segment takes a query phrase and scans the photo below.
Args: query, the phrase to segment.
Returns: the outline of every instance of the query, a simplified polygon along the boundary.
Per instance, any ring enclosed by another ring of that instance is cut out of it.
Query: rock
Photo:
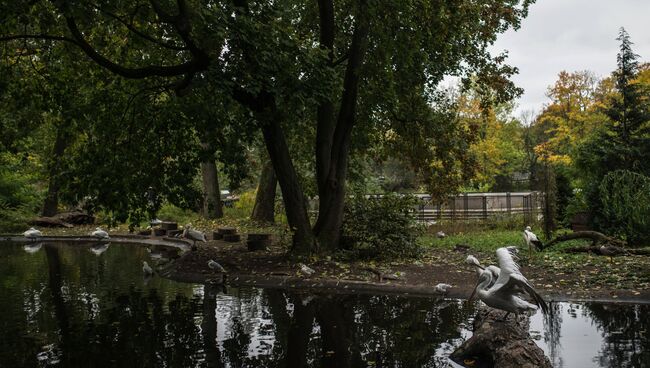
[[[506,368],[552,368],[551,362],[544,354],[543,350],[537,346],[528,331],[529,327],[529,317],[523,314],[516,317],[512,315],[505,321],[499,321],[506,312],[486,307],[480,308],[474,321],[474,334],[451,354],[450,358],[460,364],[464,362],[473,361],[476,366],[484,366]]]

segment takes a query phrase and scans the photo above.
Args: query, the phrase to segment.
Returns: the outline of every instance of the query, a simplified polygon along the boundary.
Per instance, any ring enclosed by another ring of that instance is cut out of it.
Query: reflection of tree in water
[[[604,335],[604,344],[598,358],[598,364],[603,367],[650,367],[650,340],[647,335],[650,330],[650,305],[631,305],[597,304],[585,304],[585,313],[593,320]]]
[[[548,303],[549,309],[549,313],[544,316],[544,339],[549,349],[549,357],[553,366],[556,367],[562,367],[564,363],[562,358],[560,341],[561,335],[561,326],[563,321],[562,316],[562,305],[559,303],[552,303]]]

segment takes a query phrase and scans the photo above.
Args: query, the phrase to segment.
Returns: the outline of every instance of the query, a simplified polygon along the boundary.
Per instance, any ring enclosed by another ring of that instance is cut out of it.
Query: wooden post
[[[463,201],[464,213],[464,217],[465,221],[467,221],[469,217],[468,210],[468,193],[464,193]]]
[[[453,197],[449,197],[451,201],[451,219],[453,223],[455,221],[456,213],[456,198],[454,195]]]
[[[511,193],[509,192],[506,193],[506,198],[507,214],[510,215],[511,213],[512,208],[511,201]]]
[[[482,197],[482,203],[483,215],[483,219],[487,219],[488,218],[487,205],[487,196],[484,194]]]

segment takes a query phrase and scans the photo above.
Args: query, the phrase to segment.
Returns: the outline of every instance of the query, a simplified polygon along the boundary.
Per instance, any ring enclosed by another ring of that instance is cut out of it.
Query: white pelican
[[[507,248],[499,248],[496,252],[500,268],[500,273],[496,281],[492,286],[488,286],[492,282],[493,274],[487,270],[482,271],[477,285],[469,298],[470,301],[476,293],[479,298],[489,306],[494,308],[503,310],[507,312],[503,319],[505,320],[510,313],[518,314],[530,310],[536,310],[540,307],[543,313],[547,313],[548,307],[544,300],[533,288],[528,281],[519,270],[519,267],[513,258],[512,250]],[[527,294],[533,299],[534,304],[529,303],[520,297],[521,294]]]
[[[23,250],[24,248],[24,251],[30,254],[33,254],[39,251],[42,247],[43,243],[39,242],[40,243],[32,243],[24,245]]]
[[[499,276],[500,272],[500,268],[496,266],[492,265],[486,267],[482,266],[478,260],[472,255],[468,255],[466,259],[466,263],[475,267],[477,275],[480,277],[481,273],[485,270],[491,273],[492,279],[491,283],[487,287],[491,287],[495,283]]]
[[[153,270],[148,264],[146,261],[143,261],[143,265],[142,269],[144,276],[149,276],[153,275]]]
[[[93,245],[90,247],[90,251],[97,256],[98,256],[105,252],[109,248],[110,244],[110,242],[106,242],[106,243],[99,244],[97,245]]]
[[[208,267],[211,269],[221,273],[225,273],[227,272],[223,266],[222,266],[217,262],[211,259],[208,262]]]
[[[95,231],[93,231],[90,235],[99,239],[109,239],[109,234],[105,231],[100,228],[101,227],[96,227]]]
[[[525,242],[529,249],[529,252],[531,252],[534,246],[536,250],[540,251],[544,248],[542,243],[535,234],[531,231],[531,227],[527,226],[524,231],[523,233],[523,237]]]
[[[196,241],[207,242],[206,238],[204,233],[197,230],[192,229],[192,228],[191,224],[187,224],[184,228],[183,235],[183,237],[189,239],[193,240],[193,244],[192,248],[195,249],[196,247]]]
[[[32,227],[23,233],[24,237],[35,240],[36,239],[42,237],[42,235],[41,231],[38,230],[33,227]]]

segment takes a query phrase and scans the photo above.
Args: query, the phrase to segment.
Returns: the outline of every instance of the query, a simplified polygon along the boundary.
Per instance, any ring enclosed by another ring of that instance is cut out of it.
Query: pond
[[[166,254],[137,245],[117,244],[101,247],[55,243],[26,246],[0,242],[0,367],[363,367],[457,367],[446,357],[471,334],[470,327],[476,306],[463,301],[428,298],[379,295],[310,294],[305,291],[247,288],[222,288],[176,282],[159,277],[143,278],[142,260],[156,265]],[[650,367],[649,305],[552,303],[552,315],[543,320],[539,314],[531,319],[531,332],[556,367]]]

